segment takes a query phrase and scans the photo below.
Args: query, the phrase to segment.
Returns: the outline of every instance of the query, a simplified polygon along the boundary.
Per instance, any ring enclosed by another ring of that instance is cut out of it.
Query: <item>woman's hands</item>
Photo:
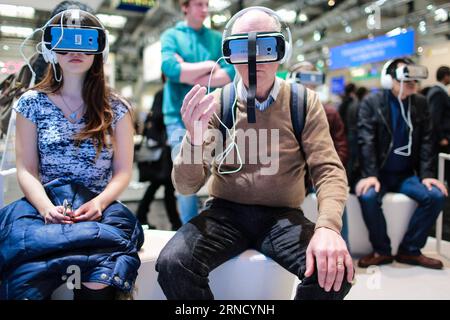
[[[54,206],[46,210],[45,214],[43,214],[46,224],[71,224],[79,222],[88,221],[97,221],[101,220],[103,208],[100,199],[95,198],[88,202],[87,202],[77,209],[78,210],[73,211],[67,208],[65,216],[64,213],[64,206]]]
[[[99,199],[95,198],[87,202],[73,212],[72,218],[74,222],[91,221],[97,221],[101,220],[103,208],[101,203]]]
[[[62,206],[54,206],[49,208],[48,208],[43,215],[46,224],[72,224],[73,222],[70,216],[68,215],[64,216],[64,207]]]

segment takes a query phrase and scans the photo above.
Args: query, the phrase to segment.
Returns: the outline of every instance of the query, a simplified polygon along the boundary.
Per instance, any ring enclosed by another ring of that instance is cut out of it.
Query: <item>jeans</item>
[[[405,175],[382,174],[379,178],[381,186],[379,193],[375,192],[374,188],[369,189],[365,194],[359,197],[364,220],[369,232],[369,237],[375,252],[384,255],[391,255],[391,249],[390,240],[387,234],[386,226],[386,222],[381,208],[383,196],[388,192],[395,192],[404,194],[416,201],[418,206],[410,220],[406,233],[398,249],[398,253],[410,255],[421,255],[420,249],[424,247],[431,227],[434,223],[444,206],[445,201],[445,197],[441,191],[433,186],[431,191],[423,184],[417,176]]]
[[[185,195],[177,194],[177,198],[178,208],[180,216],[181,222],[184,224],[190,221],[194,217],[198,215],[198,204],[199,200],[196,194],[190,195]],[[178,123],[170,124],[166,126],[167,135],[169,140],[169,144],[172,150],[172,161],[180,151],[182,139],[186,131],[182,123],[180,122]]]
[[[213,294],[209,286],[208,276],[211,271],[223,263],[248,249],[255,249],[269,257],[302,280],[297,288],[296,299],[343,299],[352,286],[345,279],[339,292],[327,292],[319,286],[316,272],[311,277],[305,278],[304,274],[306,270],[306,250],[314,232],[314,224],[305,218],[300,209],[284,208],[277,208],[253,205],[244,205],[216,198],[207,201],[201,214],[182,226],[175,235],[162,250],[157,261],[158,281],[164,293],[168,299],[214,299]]]

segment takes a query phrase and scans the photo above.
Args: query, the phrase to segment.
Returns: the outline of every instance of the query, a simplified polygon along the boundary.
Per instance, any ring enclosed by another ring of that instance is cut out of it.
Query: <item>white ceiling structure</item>
[[[5,0],[1,0],[1,4],[15,5],[20,6],[27,6],[32,7],[37,10],[48,11],[52,11],[55,6],[62,1],[58,0]],[[86,4],[87,4],[93,8],[95,10],[97,10],[100,6],[102,4],[103,0],[88,0],[90,1],[83,0],[79,1]]]

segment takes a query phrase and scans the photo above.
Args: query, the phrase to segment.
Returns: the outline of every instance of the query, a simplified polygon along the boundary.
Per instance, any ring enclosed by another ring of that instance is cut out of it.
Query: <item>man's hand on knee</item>
[[[333,288],[336,292],[340,290],[344,278],[345,272],[347,272],[347,276],[346,280],[351,283],[354,275],[353,261],[347,249],[346,243],[338,233],[328,228],[323,227],[316,230],[308,246],[306,254],[306,269],[305,276],[309,277],[313,275],[315,269],[315,265],[317,265],[317,273],[319,285],[326,291],[328,292]]]
[[[371,187],[374,187],[376,192],[380,192],[380,183],[377,177],[366,177],[368,178],[361,179],[357,184],[355,189],[357,197],[358,196],[364,195]]]
[[[448,192],[447,189],[443,183],[436,179],[430,178],[426,178],[422,180],[422,182],[431,192],[432,187],[434,186],[440,190],[446,197],[448,196]]]

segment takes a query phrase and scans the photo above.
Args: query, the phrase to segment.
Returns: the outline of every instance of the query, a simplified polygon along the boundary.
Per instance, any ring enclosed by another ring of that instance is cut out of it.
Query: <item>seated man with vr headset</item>
[[[370,95],[362,101],[358,115],[358,134],[359,154],[362,178],[356,186],[356,193],[359,197],[364,220],[369,231],[369,236],[374,252],[359,260],[359,267],[387,264],[393,262],[389,237],[386,230],[386,223],[381,206],[383,196],[388,192],[397,192],[405,194],[415,200],[418,204],[395,258],[398,262],[442,270],[443,265],[441,261],[424,256],[420,251],[425,245],[430,229],[443,208],[445,196],[449,195],[444,185],[434,178],[435,155],[433,150],[432,127],[430,112],[425,97],[417,94],[417,81],[428,77],[427,67],[415,65],[409,58],[389,60],[382,69],[381,84],[384,90]]]
[[[225,27],[223,39],[224,58],[235,66],[238,76],[232,83],[208,96],[206,88],[197,85],[186,95],[181,112],[187,130],[180,152],[174,162],[173,179],[176,189],[183,194],[195,193],[205,182],[211,169],[212,175],[209,185],[210,198],[201,214],[182,226],[161,252],[157,262],[158,280],[168,299],[214,299],[208,283],[208,275],[213,269],[248,249],[258,250],[275,261],[302,280],[297,289],[296,299],[343,299],[350,290],[354,272],[352,261],[340,232],[342,225],[341,217],[347,196],[347,182],[345,172],[331,140],[325,113],[316,93],[298,84],[291,84],[275,76],[279,64],[288,59],[292,45],[289,29],[272,10],[261,7],[250,7],[236,14]],[[306,163],[318,194],[319,216],[316,225],[305,218],[299,207],[305,196],[304,176]],[[221,132],[212,139],[210,134],[225,127],[228,145],[237,146],[226,151],[227,164],[215,153],[215,161],[209,161],[208,152],[212,146],[221,144]],[[248,132],[253,130],[259,133],[259,142],[251,139],[239,148],[234,142],[238,132]],[[280,155],[274,160],[278,170],[268,173],[266,169],[272,164],[262,160],[267,150]],[[261,135],[263,131],[278,132],[279,141],[266,141],[267,145],[263,145]],[[259,158],[256,164],[248,160],[255,154]],[[252,153],[247,151],[258,144],[258,150]],[[192,162],[190,158],[199,154],[200,158]],[[244,156],[240,158],[240,151],[246,151]],[[287,34],[288,42],[283,34]]]

